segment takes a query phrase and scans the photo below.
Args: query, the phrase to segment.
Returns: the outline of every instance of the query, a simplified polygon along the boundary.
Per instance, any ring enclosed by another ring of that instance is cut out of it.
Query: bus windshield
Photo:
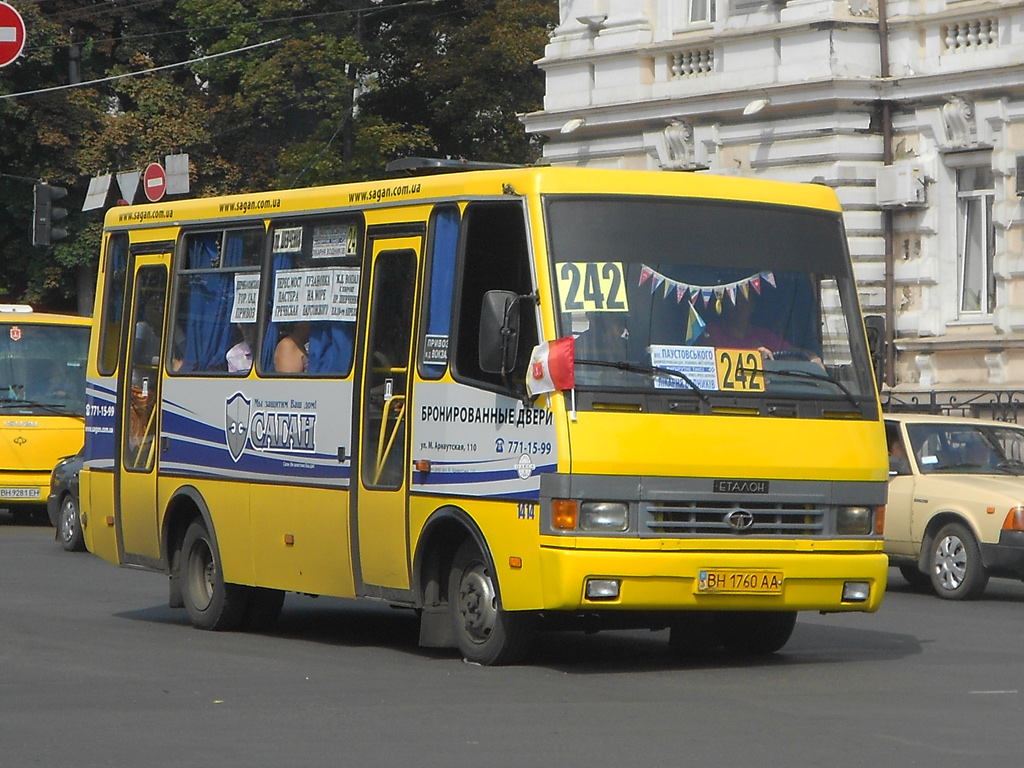
[[[750,403],[771,396],[844,402],[857,408],[874,398],[874,381],[839,213],[786,206],[698,199],[552,196],[545,203],[548,244],[558,302],[558,336],[575,336],[575,383],[579,389],[689,392],[706,400],[724,395]]]
[[[90,328],[25,322],[0,322],[0,412],[42,415],[51,414],[84,416],[85,404],[85,366],[89,341]]]

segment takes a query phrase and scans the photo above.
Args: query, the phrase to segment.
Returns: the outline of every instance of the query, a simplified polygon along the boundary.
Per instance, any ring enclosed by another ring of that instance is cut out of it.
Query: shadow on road
[[[540,631],[524,665],[551,668],[567,674],[614,674],[681,669],[709,669],[799,666],[899,659],[921,653],[921,646],[914,635],[870,630],[871,617],[863,617],[864,628],[850,628],[849,620],[830,625],[829,618],[811,614],[812,618],[799,620],[791,640],[779,654],[756,658],[741,658],[720,651],[684,658],[669,651],[668,631],[622,630],[593,633],[566,631]],[[412,611],[335,598],[315,598],[289,594],[278,622],[265,635],[269,637],[343,647],[380,647],[430,659],[459,659],[456,650],[418,648],[418,619]],[[119,613],[119,617],[136,621],[188,625],[186,612],[157,605],[148,609]]]
[[[0,508],[0,527],[18,527],[22,526],[29,527],[41,527],[50,525],[45,505],[30,505],[14,511],[8,508]]]

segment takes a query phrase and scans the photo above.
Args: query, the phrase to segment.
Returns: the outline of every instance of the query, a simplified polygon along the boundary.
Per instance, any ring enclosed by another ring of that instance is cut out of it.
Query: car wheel
[[[933,543],[930,575],[932,586],[940,598],[955,600],[964,600],[978,598],[986,587],[989,576],[982,562],[980,548],[974,536],[966,526],[960,523],[949,523],[940,529]]]
[[[723,612],[716,617],[719,637],[726,650],[736,655],[749,656],[761,656],[777,652],[787,643],[794,629],[797,616],[794,611],[780,611],[778,612]]]
[[[85,551],[84,537],[81,527],[77,503],[71,493],[63,496],[58,518],[58,534],[63,548],[67,551]]]
[[[208,630],[229,631],[239,629],[245,617],[248,604],[249,592],[245,586],[225,583],[222,571],[211,536],[202,522],[196,521],[188,527],[183,543],[181,556],[182,578],[182,599],[190,620],[195,627]]]
[[[458,647],[467,661],[490,666],[514,664],[525,654],[533,635],[534,623],[532,614],[517,612],[507,612],[501,607],[493,575],[489,565],[473,541],[467,540],[457,551],[452,564],[449,579],[448,599],[454,633]]]
[[[921,571],[917,565],[913,564],[902,564],[898,566],[900,572],[903,577],[913,589],[918,590],[931,589],[932,583],[930,575]]]

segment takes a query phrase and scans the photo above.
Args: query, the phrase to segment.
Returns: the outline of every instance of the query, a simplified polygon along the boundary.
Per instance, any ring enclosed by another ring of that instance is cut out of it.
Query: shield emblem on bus
[[[250,409],[251,401],[245,397],[242,393],[238,392],[225,402],[225,424],[226,442],[233,461],[238,462],[244,450],[247,441],[250,417]]]

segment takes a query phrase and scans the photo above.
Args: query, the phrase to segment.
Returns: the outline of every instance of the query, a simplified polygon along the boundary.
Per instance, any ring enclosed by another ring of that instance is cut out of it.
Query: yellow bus
[[[61,458],[72,455],[82,448],[84,439],[85,370],[91,322],[90,318],[33,312],[29,305],[0,304],[0,508],[7,508],[20,521],[34,516],[46,520],[46,504],[51,472]]]
[[[519,659],[536,633],[550,627],[667,627],[673,648],[714,647],[749,654],[775,652],[789,639],[798,611],[875,611],[883,598],[888,570],[881,539],[888,469],[880,410],[837,198],[829,188],[704,175],[555,168],[471,168],[382,181],[115,208],[106,217],[88,375],[85,465],[81,478],[82,525],[88,549],[113,563],[162,571],[170,576],[170,605],[185,608],[193,625],[209,629],[261,628],[277,618],[285,591],[373,600],[418,611],[421,646],[458,648],[471,661],[498,665]]]

